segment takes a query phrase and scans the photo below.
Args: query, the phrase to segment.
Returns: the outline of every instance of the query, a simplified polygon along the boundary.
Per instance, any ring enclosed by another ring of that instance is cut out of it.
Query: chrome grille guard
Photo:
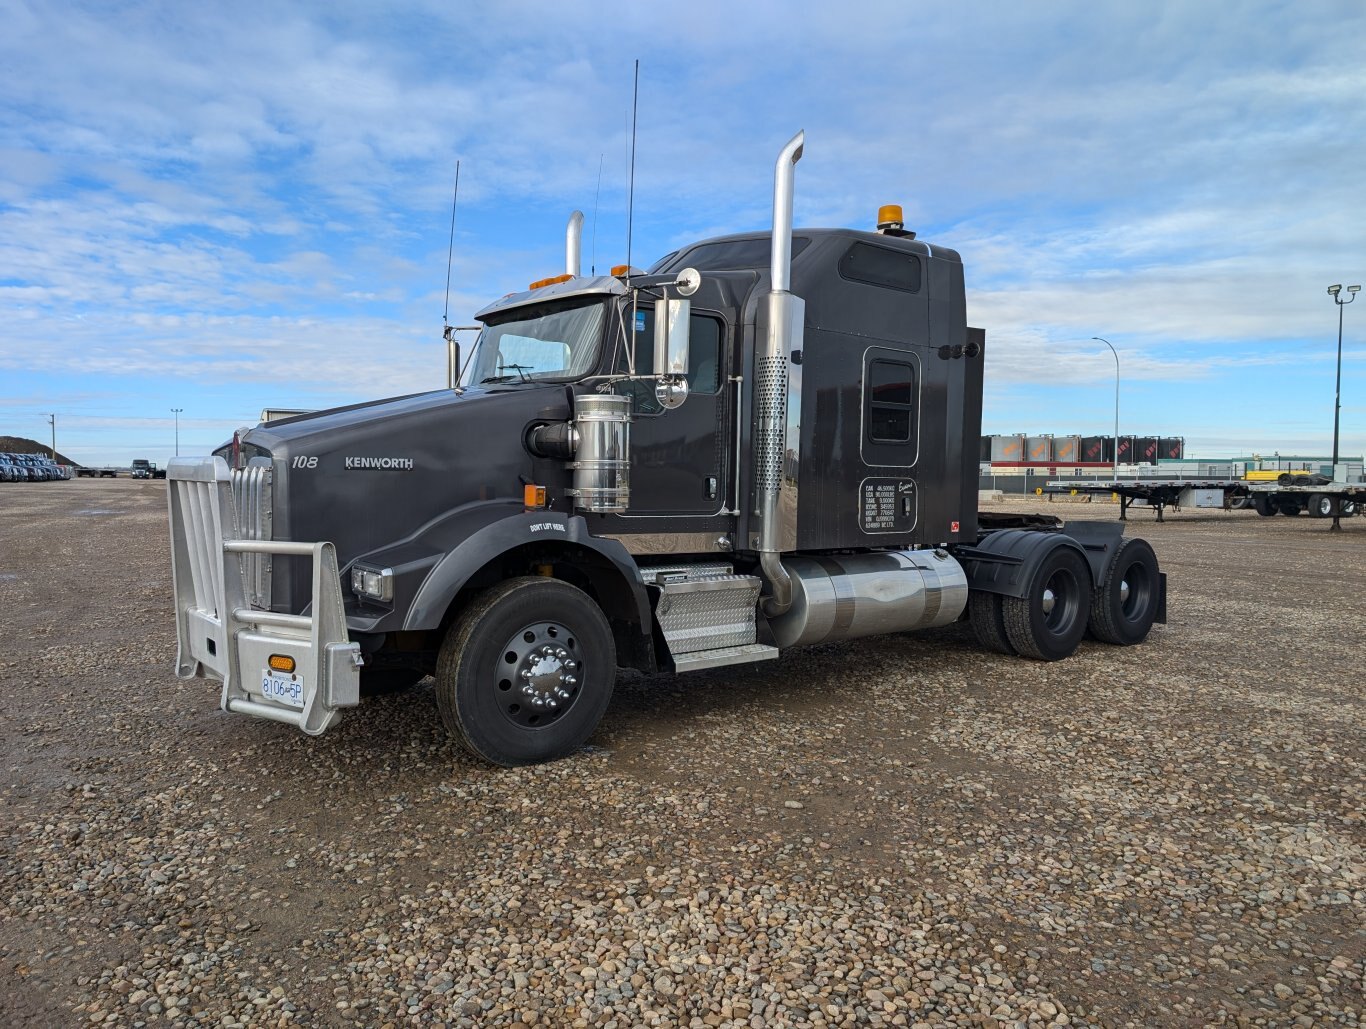
[[[289,542],[241,538],[232,473],[223,457],[173,458],[168,467],[168,499],[178,644],[176,672],[180,678],[212,677],[222,680],[221,705],[224,710],[292,724],[311,736],[325,732],[340,716],[339,709],[359,703],[359,671],[362,661],[359,645],[348,641],[336,555],[331,542]],[[249,604],[240,555],[286,555],[312,558],[312,602],[308,616],[266,611]],[[292,658],[301,690],[299,708],[264,695],[263,680],[272,656]]]

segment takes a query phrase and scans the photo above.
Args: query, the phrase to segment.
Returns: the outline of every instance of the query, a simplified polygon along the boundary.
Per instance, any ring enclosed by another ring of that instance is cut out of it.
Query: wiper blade
[[[526,373],[527,368],[534,370],[534,366],[529,366],[513,364],[501,364],[499,368],[509,369],[513,370],[521,383],[526,383],[532,381]],[[487,377],[481,380],[481,384],[508,381],[512,379],[513,375],[503,375],[499,375]]]

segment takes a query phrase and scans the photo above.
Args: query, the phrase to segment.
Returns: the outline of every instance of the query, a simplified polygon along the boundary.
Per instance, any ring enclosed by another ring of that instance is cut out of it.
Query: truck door
[[[728,365],[726,324],[718,316],[696,311],[690,318],[689,397],[676,410],[663,410],[655,399],[653,381],[620,382],[616,390],[633,396],[633,419],[630,431],[631,459],[631,502],[625,518],[715,514],[726,506],[728,495],[728,395],[725,371]],[[635,311],[635,365],[638,376],[653,373],[654,311],[643,307]]]

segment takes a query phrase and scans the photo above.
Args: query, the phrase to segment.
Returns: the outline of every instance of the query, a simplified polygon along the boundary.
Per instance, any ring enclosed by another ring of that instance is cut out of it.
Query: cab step
[[[693,568],[681,573],[671,568],[654,577],[660,591],[656,615],[676,668],[680,671],[773,659],[778,655],[778,648],[757,644],[756,607],[762,581],[756,576],[733,574],[728,566],[701,569]]]
[[[779,648],[756,643],[737,647],[725,647],[679,655],[675,657],[675,667],[678,672],[690,671],[776,659],[780,654]]]

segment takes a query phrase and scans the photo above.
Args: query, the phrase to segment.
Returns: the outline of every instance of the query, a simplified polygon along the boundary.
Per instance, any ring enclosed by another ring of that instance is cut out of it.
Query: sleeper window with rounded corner
[[[908,363],[882,360],[870,361],[866,394],[868,437],[871,442],[892,443],[906,443],[911,441],[914,425],[914,368]]]

